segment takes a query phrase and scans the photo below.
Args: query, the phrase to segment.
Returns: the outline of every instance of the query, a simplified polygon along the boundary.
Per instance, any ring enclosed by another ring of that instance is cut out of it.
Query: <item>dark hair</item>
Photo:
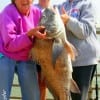
[[[12,2],[14,5],[15,0],[11,0],[11,4]]]

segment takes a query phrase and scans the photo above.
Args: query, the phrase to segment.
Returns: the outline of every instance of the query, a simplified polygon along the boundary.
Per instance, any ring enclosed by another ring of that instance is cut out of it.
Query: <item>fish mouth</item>
[[[57,32],[55,28],[50,30],[49,29],[45,29],[46,32],[48,36],[50,36],[56,33]]]
[[[46,30],[46,28],[44,27],[40,29],[39,32],[44,33]]]
[[[59,34],[58,33],[56,30],[46,30],[46,34],[47,32],[46,37],[49,38],[54,38],[58,37]]]

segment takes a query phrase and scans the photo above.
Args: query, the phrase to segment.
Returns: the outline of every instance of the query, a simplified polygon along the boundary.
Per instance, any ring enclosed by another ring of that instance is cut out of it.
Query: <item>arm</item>
[[[31,37],[33,35],[39,38],[42,38],[41,34],[39,32],[39,28],[35,29],[32,29],[28,32],[26,33],[22,32],[24,33],[19,32],[21,33],[17,33],[16,29],[16,25],[15,24],[10,17],[6,15],[7,16],[3,16],[2,19],[2,23],[0,27],[1,27],[1,34],[4,45],[4,49],[9,52],[16,52],[27,48],[28,47],[32,46],[32,43],[29,37]]]
[[[95,28],[94,15],[95,14],[94,11],[93,6],[90,2],[86,2],[82,8],[80,12],[80,14],[79,19],[75,18],[70,16],[66,24],[67,29],[69,29],[72,33],[73,35],[80,39],[85,39],[93,32],[95,32]]]
[[[1,34],[4,45],[4,49],[9,52],[16,52],[26,48],[27,47],[31,45],[32,45],[32,43],[28,37],[26,33],[17,33],[16,29],[15,31],[16,27],[16,26],[12,19],[6,14],[5,13],[2,17],[1,30]]]

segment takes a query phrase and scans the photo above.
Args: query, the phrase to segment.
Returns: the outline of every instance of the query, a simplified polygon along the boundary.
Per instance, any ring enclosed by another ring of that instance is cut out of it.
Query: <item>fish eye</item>
[[[46,16],[44,14],[42,17],[46,18]]]

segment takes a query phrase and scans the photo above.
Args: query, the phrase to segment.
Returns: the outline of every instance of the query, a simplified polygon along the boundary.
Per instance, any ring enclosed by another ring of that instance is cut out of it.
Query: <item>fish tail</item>
[[[76,93],[80,94],[81,93],[79,88],[76,83],[73,79],[71,79],[71,83],[70,90],[72,93]]]

